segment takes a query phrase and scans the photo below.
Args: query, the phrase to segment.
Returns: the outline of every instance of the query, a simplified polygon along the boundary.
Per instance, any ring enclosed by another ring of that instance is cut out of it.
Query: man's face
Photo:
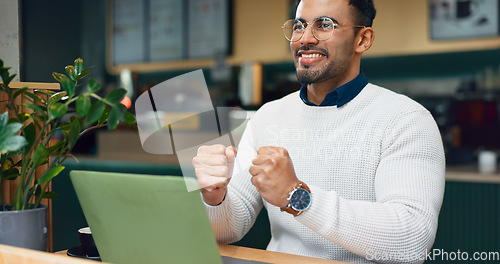
[[[315,19],[323,17],[328,17],[341,26],[335,28],[333,34],[329,39],[322,41],[317,40],[313,35],[310,26],[308,26],[301,39],[295,42],[290,42],[290,46],[296,69],[298,80],[303,84],[320,83],[336,77],[342,77],[347,71],[353,58],[354,52],[354,42],[355,36],[353,27],[344,27],[341,25],[354,25],[352,17],[352,6],[349,6],[347,0],[302,0],[297,8],[296,19],[302,19],[311,24]]]

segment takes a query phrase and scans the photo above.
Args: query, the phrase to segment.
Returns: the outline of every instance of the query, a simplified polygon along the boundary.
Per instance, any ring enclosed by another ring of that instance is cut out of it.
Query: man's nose
[[[318,43],[318,41],[313,34],[312,30],[312,26],[307,26],[300,40],[301,44],[306,45],[304,46],[310,45],[314,45]]]

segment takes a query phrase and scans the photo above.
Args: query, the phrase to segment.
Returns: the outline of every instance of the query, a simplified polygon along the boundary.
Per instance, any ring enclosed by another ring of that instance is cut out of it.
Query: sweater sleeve
[[[250,120],[239,144],[232,177],[228,185],[226,197],[220,205],[216,206],[206,205],[206,209],[216,238],[218,242],[227,243],[232,243],[241,239],[248,232],[255,222],[256,218],[263,206],[262,198],[251,183],[251,176],[249,172],[251,161],[256,156],[256,151],[253,145],[253,139]]]
[[[380,162],[375,174],[375,202],[342,199],[335,191],[326,191],[317,186],[310,186],[313,200],[310,208],[295,219],[332,242],[366,259],[382,263],[419,263],[424,261],[427,252],[433,245],[437,228],[438,217],[444,193],[445,158],[440,134],[434,120],[428,111],[422,109],[398,115],[388,128],[382,141]]]

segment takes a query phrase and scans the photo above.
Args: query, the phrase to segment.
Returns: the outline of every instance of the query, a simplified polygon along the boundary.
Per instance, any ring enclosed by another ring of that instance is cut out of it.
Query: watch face
[[[299,189],[295,190],[290,198],[290,204],[293,210],[302,211],[307,209],[310,205],[311,201],[310,193],[306,190],[302,188],[297,188]]]

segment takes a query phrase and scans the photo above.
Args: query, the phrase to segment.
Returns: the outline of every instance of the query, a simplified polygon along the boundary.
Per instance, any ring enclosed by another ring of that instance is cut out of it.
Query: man
[[[376,13],[371,0],[302,0],[297,7],[295,20],[286,22],[283,27],[290,44],[298,79],[303,85],[300,91],[263,105],[249,122],[238,148],[217,145],[200,147],[193,163],[212,226],[219,242],[231,243],[241,239],[251,227],[263,205],[267,209],[271,226],[272,237],[267,250],[361,263],[377,262],[398,263],[422,263],[426,253],[432,246],[437,228],[437,220],[443,197],[445,160],[439,131],[430,113],[420,105],[406,97],[369,83],[360,69],[361,55],[373,44],[374,32],[371,26]]]

